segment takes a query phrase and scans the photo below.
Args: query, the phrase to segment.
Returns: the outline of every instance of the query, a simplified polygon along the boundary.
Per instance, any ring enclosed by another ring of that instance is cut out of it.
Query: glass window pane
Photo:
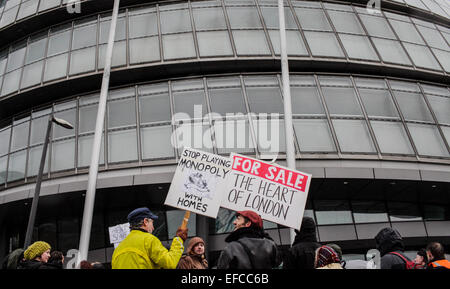
[[[369,153],[375,153],[376,151],[374,146],[365,121],[361,120],[342,120],[334,119],[332,121],[337,137],[342,152]]]
[[[255,146],[252,137],[249,124],[248,119],[237,119],[239,120],[227,121],[214,121],[214,129],[216,144],[219,154],[228,154],[232,152],[246,153],[250,153],[254,152]]]
[[[59,138],[71,136],[75,135],[75,129],[68,129],[53,123],[53,138],[54,140]],[[74,108],[75,109],[71,109],[55,113],[55,117],[65,120],[70,123],[74,127],[76,127],[76,109]]]
[[[136,128],[131,130],[119,130],[121,131],[108,132],[108,159],[110,163],[126,161],[133,161],[137,160],[137,141]],[[125,151],[124,148],[128,148]]]
[[[160,56],[159,37],[149,37],[147,38],[133,39],[129,41],[130,45],[130,64],[143,63],[145,62],[158,61],[160,60]]]
[[[0,20],[0,28],[2,28],[14,22],[16,17],[19,6],[15,6],[14,8],[8,10],[7,11],[5,7],[5,10]]]
[[[406,41],[415,43],[420,44],[425,44],[417,31],[412,23],[408,23],[401,21],[393,20],[391,19],[389,20],[393,28],[396,32],[398,36],[401,41]]]
[[[46,0],[44,1],[40,1],[39,12],[55,7],[60,5],[61,1],[62,0]]]
[[[45,56],[45,50],[47,41],[47,37],[39,40],[29,43],[26,57],[25,64],[28,64],[34,61],[41,59]]]
[[[95,126],[98,108],[98,105],[91,105],[89,106],[80,106],[79,111],[79,133],[93,132],[95,130]]]
[[[232,29],[257,28],[262,28],[261,22],[257,11],[255,6],[250,7],[227,7],[227,13],[229,18],[230,24]]]
[[[91,161],[92,157],[92,149],[93,145],[94,135],[89,135],[87,136],[80,136],[78,139],[78,167],[86,167],[90,166]],[[103,132],[101,142],[100,153],[99,164],[104,164],[104,134]]]
[[[108,128],[113,128],[125,126],[136,125],[136,115],[135,98],[127,98],[129,99],[117,100],[108,102]]]
[[[6,52],[4,55],[0,55],[0,75],[2,75],[4,73],[7,62],[7,57]]]
[[[402,123],[396,122],[370,121],[373,129],[379,146],[382,153],[391,154],[415,154],[412,148],[405,130]]]
[[[349,224],[353,223],[350,209],[348,203],[345,201],[334,201],[318,200],[314,202],[314,207],[317,219],[317,225],[342,224]]]
[[[316,87],[291,87],[292,107],[292,113],[295,115],[325,115],[325,112],[322,103],[320,99],[319,93]]]
[[[43,61],[39,61],[30,65],[25,66],[23,72],[22,79],[21,88],[26,88],[40,83],[41,81],[42,74],[43,68]]]
[[[413,203],[390,202],[388,204],[390,218],[392,222],[414,221],[418,221],[422,220],[422,215],[421,213],[418,205]]]
[[[307,30],[332,31],[331,27],[323,10],[315,9],[301,8],[295,8],[295,11],[298,17],[300,23],[302,27],[302,29]]]
[[[83,49],[75,51],[72,51],[71,55],[70,74],[71,75],[78,74],[83,72],[87,72],[95,70],[96,47],[90,47],[92,48]]]
[[[174,103],[174,110],[177,115],[173,115],[175,120],[184,119],[187,117],[191,119],[195,117],[196,118],[200,118],[204,116],[207,112],[207,108],[203,89],[200,91],[193,91],[175,92],[173,93]],[[187,115],[182,116],[186,113]]]
[[[390,94],[389,90],[371,89],[359,88],[358,90],[366,110],[369,117],[393,117],[398,118],[398,113],[396,109]]]
[[[206,151],[211,153],[213,150],[213,146],[211,138],[211,131],[208,121],[203,122],[187,123],[186,122],[176,128],[176,130],[174,133],[174,137],[177,141],[178,153],[180,155],[184,146]]]
[[[160,13],[161,25],[161,32],[162,34],[182,32],[192,31],[191,27],[191,23],[189,14],[189,10],[175,10],[171,11],[163,11]]]
[[[448,209],[447,210],[445,206],[433,205],[424,205],[424,220],[429,221],[439,221],[448,220],[448,217],[445,216],[450,216]]]
[[[418,151],[419,155],[447,157],[449,156],[449,152],[447,150],[436,126],[428,125],[421,124],[407,123],[408,128],[411,134],[413,140]]]
[[[22,69],[18,69],[14,71],[6,74],[5,73],[3,83],[1,95],[5,95],[9,94],[18,90],[19,86],[20,78]]]
[[[380,17],[360,14],[359,16],[370,36],[382,37],[385,38],[396,39],[396,38],[389,25],[387,21],[384,17]]]
[[[70,39],[71,31],[67,31],[53,35],[51,35],[49,39],[48,50],[47,56],[51,56],[59,53],[68,51],[69,49],[69,43]]]
[[[445,41],[437,29],[432,29],[418,25],[416,26],[421,33],[421,34],[425,39],[428,44],[432,47],[448,50],[450,49],[448,44]]]
[[[29,125],[29,121],[27,121],[20,124],[13,126],[12,136],[11,145],[11,152],[12,152],[25,147],[28,145]]]
[[[308,55],[305,45],[303,41],[299,32],[297,31],[293,31],[289,30],[287,31],[286,32],[286,38],[288,39],[287,44],[287,54],[290,55]],[[269,35],[276,55],[280,55],[280,42],[279,31],[275,30],[269,30]]]
[[[432,54],[429,48],[422,46],[408,43],[404,43],[405,47],[407,51],[411,57],[416,66],[426,68],[438,70],[442,70],[435,58]]]
[[[7,65],[6,72],[9,72],[14,70],[22,66],[23,66],[26,47],[23,47],[21,48],[11,52],[10,53],[8,57],[8,61]]]
[[[117,22],[115,36],[115,40],[113,41],[118,41],[125,40],[126,38],[126,24],[125,17],[120,17],[120,14]],[[110,21],[102,21],[100,23],[99,40],[99,44],[106,44],[108,41],[109,35],[109,31],[111,23]],[[132,38],[131,35],[132,31],[130,27],[130,38]],[[133,27],[134,29],[138,29],[137,27]],[[144,27],[140,27],[140,29],[144,29]],[[130,18],[131,20],[131,15]],[[136,30],[139,31],[141,30]]]
[[[436,57],[442,66],[445,71],[450,72],[450,52],[440,50],[436,49],[432,49]]]
[[[210,89],[209,93],[211,101],[211,108],[212,112],[218,113],[224,117],[228,113],[240,113],[245,114],[247,111],[245,105],[244,99],[240,88],[225,88],[223,89]]]
[[[251,112],[260,113],[277,113],[282,114],[284,111],[281,97],[280,88],[278,87],[247,87],[246,90],[247,95],[250,109]]]
[[[233,55],[231,44],[229,38],[228,31],[216,31],[212,32],[198,32],[197,35],[199,48],[199,52],[201,57],[212,56],[220,56]]]
[[[195,52],[193,37],[191,33],[186,33],[184,34],[164,35],[162,40],[163,42],[164,55],[164,59],[169,59],[190,58],[196,56],[196,50]],[[180,49],[181,46],[184,49]]]
[[[323,87],[322,89],[327,106],[329,111],[332,116],[342,115],[361,116],[362,112],[359,104],[357,100],[355,92],[353,88],[329,87]]]
[[[226,25],[224,16],[223,11],[221,7],[213,7],[215,8],[193,9],[193,14],[196,30],[207,30],[226,29]]]
[[[73,35],[72,48],[73,50],[86,47],[92,46],[96,44],[97,34],[97,26],[96,24],[94,25],[90,25],[74,28]]]
[[[341,57],[345,57],[341,49],[337,39],[335,35],[331,33],[315,32],[310,32],[306,31],[305,34],[308,43],[311,49],[313,56],[320,56]]]
[[[175,157],[173,148],[171,141],[172,130],[171,126],[154,126],[150,127],[141,128],[142,149],[143,159],[173,158]]]
[[[129,24],[129,38],[135,38],[149,36],[158,34],[157,17],[156,13],[148,13],[150,14],[145,14],[130,16],[129,19],[130,23]]]
[[[364,36],[349,35],[345,34],[339,34],[340,38],[347,53],[349,58],[356,59],[373,60],[378,61],[379,59],[368,38]]]
[[[383,202],[367,201],[352,201],[352,207],[353,215],[355,223],[371,223],[384,222],[388,222],[388,216],[387,211],[385,206]]]
[[[266,7],[262,6],[261,9],[265,24],[267,28],[272,29],[279,29],[278,7]],[[285,7],[284,11],[285,17],[285,28],[288,29],[298,29],[291,11],[290,8]]]
[[[375,45],[383,60],[383,61],[387,62],[403,64],[408,65],[412,65],[407,55],[403,49],[398,41],[388,40],[389,39],[372,38]]]
[[[25,175],[26,158],[27,150],[22,150],[17,152],[10,155],[8,172],[8,176],[7,181],[9,182],[21,179],[23,179]]]
[[[446,97],[440,97],[438,96],[426,95],[439,123],[448,124],[450,124],[450,98]]]
[[[0,131],[0,156],[2,156],[8,153],[9,148],[10,136],[11,132],[11,128],[7,128]]]
[[[274,118],[269,119],[263,119],[253,120],[255,135],[259,150],[261,154],[270,154],[282,152],[286,152],[286,144],[285,133],[284,120]]]
[[[49,116],[47,115],[45,116],[32,119],[31,124],[31,128],[30,145],[34,145],[36,144],[43,143],[48,125]]]
[[[67,64],[68,56],[67,54],[63,54],[54,57],[48,58],[46,62],[44,76],[44,81],[47,81],[57,79],[63,77],[65,77],[67,72]]]
[[[69,169],[74,168],[75,146],[74,148],[75,143],[74,139],[62,140],[64,141],[53,142],[52,147],[52,160],[51,158],[52,171],[57,171]]]
[[[41,144],[40,146],[29,148],[28,164],[27,177],[31,177],[37,175],[39,171],[41,159],[42,157],[43,147]],[[46,159],[43,172],[44,174],[48,172],[48,163],[49,153],[49,149],[48,147],[46,155]]]
[[[365,34],[365,33],[355,14],[351,13],[336,11],[329,10],[328,13],[335,27],[337,32],[351,33],[358,34]]]
[[[6,181],[6,174],[7,160],[8,156],[3,156],[5,157],[0,157],[0,184],[4,184]]]
[[[269,48],[263,31],[233,31],[233,36],[235,43],[238,56],[239,55],[264,55],[270,54]]]
[[[171,115],[169,97],[168,93],[163,94],[158,94],[142,96],[139,97],[140,120],[141,124],[156,122],[163,121],[171,121]]]
[[[116,42],[114,43],[112,59],[112,67],[114,67],[126,65],[126,41],[122,41],[120,42]],[[98,67],[99,69],[103,69],[105,65],[105,59],[106,55],[107,45],[99,45],[98,63]],[[145,54],[148,50],[141,50],[141,54]],[[130,42],[132,41],[134,40],[130,40]],[[130,52],[131,54],[131,49]]]
[[[336,151],[334,143],[328,123],[326,119],[294,119],[293,124],[300,149],[301,152],[332,152]]]
[[[185,212],[181,210],[168,210],[167,212],[166,210],[167,218],[167,226],[168,234],[169,238],[170,238],[175,235],[178,228],[181,220],[183,220],[184,214]],[[188,237],[195,236],[196,236],[196,214],[192,212],[187,226],[188,230]]]
[[[427,121],[433,121],[432,116],[423,98],[423,95],[418,93],[406,92],[394,91],[394,94],[399,104],[401,110],[406,120]]]

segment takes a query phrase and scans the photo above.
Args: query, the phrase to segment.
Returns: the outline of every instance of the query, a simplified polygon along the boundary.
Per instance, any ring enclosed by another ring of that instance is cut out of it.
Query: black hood
[[[377,248],[380,252],[381,256],[383,256],[387,253],[395,251],[404,251],[404,246],[402,238],[398,231],[394,229],[388,227],[383,229],[375,236],[376,246]]]
[[[295,230],[296,234],[293,244],[294,245],[301,242],[317,242],[316,229],[316,225],[314,221],[311,217],[304,217],[302,221],[302,222],[300,230]]]

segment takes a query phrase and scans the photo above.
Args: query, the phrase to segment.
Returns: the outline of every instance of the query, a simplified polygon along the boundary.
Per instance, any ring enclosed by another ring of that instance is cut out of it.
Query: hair
[[[48,261],[48,263],[53,263],[53,262],[57,263],[59,262],[63,263],[62,262],[64,256],[62,252],[58,251],[52,251],[50,255],[50,257]]]
[[[428,244],[426,248],[426,251],[429,251],[433,257],[433,260],[439,260],[445,259],[445,253],[443,245],[437,242],[433,242],[429,244]],[[428,260],[431,261],[433,261],[432,260]]]
[[[131,223],[130,224],[130,230],[140,229],[144,224],[144,219],[141,220],[137,222]]]
[[[85,260],[84,260],[80,262],[80,269],[92,269],[92,264]]]
[[[420,249],[417,253],[417,255],[423,257],[423,262],[424,260],[425,264],[428,264],[428,258],[426,253],[426,249],[424,248]]]
[[[92,265],[92,269],[105,269],[105,267],[102,263],[98,262],[94,262],[90,265]]]

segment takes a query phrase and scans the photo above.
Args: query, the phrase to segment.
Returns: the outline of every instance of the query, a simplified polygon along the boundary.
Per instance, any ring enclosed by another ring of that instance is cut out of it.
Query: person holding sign
[[[130,224],[130,233],[117,247],[114,251],[112,258],[112,269],[175,269],[183,253],[184,249],[183,243],[187,238],[187,228],[183,229],[179,228],[169,250],[164,247],[161,242],[156,236],[152,235],[154,228],[153,223],[158,217],[151,212],[148,208],[139,208],[132,211],[127,217]]]
[[[248,210],[237,212],[236,217],[233,223],[235,227],[234,231],[224,240],[229,243],[221,253],[217,265],[217,269],[270,269],[278,266],[281,262],[275,242],[264,232],[262,219],[257,213]]]

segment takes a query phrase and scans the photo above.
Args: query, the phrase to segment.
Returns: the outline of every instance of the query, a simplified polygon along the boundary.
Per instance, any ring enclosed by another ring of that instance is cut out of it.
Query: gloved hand
[[[176,232],[176,236],[180,237],[183,241],[183,242],[187,239],[188,235],[188,231],[187,227],[186,229],[181,229],[183,228],[179,227]]]

